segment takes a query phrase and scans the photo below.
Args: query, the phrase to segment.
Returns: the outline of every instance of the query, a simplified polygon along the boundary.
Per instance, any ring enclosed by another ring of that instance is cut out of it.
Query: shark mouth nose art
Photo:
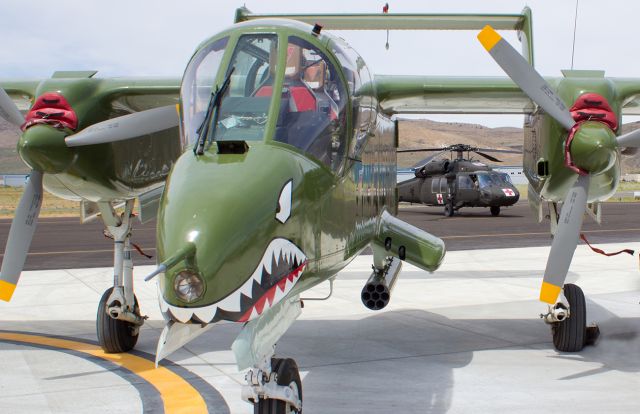
[[[237,289],[216,303],[202,307],[179,307],[166,303],[160,294],[160,306],[163,313],[168,314],[174,319],[180,322],[210,323],[222,320],[245,322],[251,320],[265,312],[285,297],[298,281],[307,263],[307,257],[295,244],[285,238],[276,238],[271,241],[256,268],[249,278]]]

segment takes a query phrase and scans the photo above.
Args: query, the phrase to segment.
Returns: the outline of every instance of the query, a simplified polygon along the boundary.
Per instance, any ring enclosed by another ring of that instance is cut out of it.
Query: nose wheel
[[[243,391],[243,399],[254,403],[254,414],[281,414],[302,413],[302,385],[297,364],[293,359],[288,358],[284,359],[276,358],[271,358],[271,372],[269,373],[268,367],[256,368],[249,371],[246,378],[248,382],[248,386]]]
[[[500,212],[500,206],[491,206],[490,208],[490,212],[492,216],[499,216]]]

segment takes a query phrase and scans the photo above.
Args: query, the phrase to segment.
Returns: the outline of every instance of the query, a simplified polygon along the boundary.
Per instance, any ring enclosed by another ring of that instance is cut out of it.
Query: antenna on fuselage
[[[574,68],[574,62],[575,46],[576,38],[577,20],[579,1],[580,0],[576,0],[576,6],[575,8],[574,23],[573,42],[572,47],[571,68],[572,71]]]
[[[387,51],[389,48],[389,30],[387,30],[386,33],[386,42],[385,47]],[[383,14],[388,14],[389,7],[388,3],[385,3],[384,7],[383,5]]]

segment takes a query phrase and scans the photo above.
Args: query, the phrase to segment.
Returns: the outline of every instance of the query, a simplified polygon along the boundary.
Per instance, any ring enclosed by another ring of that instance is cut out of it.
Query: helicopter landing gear
[[[452,217],[454,214],[454,209],[452,204],[450,203],[446,203],[444,207],[444,213],[445,217]]]
[[[499,216],[500,212],[500,206],[491,206],[490,209],[491,215],[494,216]]]
[[[551,326],[554,347],[561,352],[578,352],[582,350],[585,345],[589,345],[595,343],[599,335],[599,329],[597,325],[587,326],[586,321],[586,303],[583,291],[578,286],[571,284],[564,284],[564,297],[568,303],[568,306],[562,301],[552,307],[547,315],[541,315]]]

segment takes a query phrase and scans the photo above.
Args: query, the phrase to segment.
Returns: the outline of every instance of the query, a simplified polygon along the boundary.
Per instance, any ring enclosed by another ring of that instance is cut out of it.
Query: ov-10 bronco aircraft
[[[147,82],[88,79],[54,79],[36,83],[4,82],[0,84],[13,99],[25,96],[34,100],[26,124],[11,99],[2,99],[3,115],[25,128],[18,147],[22,157],[34,170],[11,230],[1,274],[3,298],[10,298],[24,263],[43,187],[59,196],[96,203],[116,242],[114,287],[105,293],[98,310],[98,337],[103,348],[112,353],[132,349],[143,321],[133,291],[129,243],[133,199],[141,198],[143,213],[157,209],[157,269],[146,277],[158,281],[160,307],[167,322],[156,349],[158,361],[221,320],[244,324],[232,347],[240,370],[249,368],[242,397],[253,403],[258,414],[302,411],[302,383],[294,360],[275,358],[275,345],[301,312],[300,293],[331,279],[367,246],[373,250],[373,272],[360,293],[365,306],[377,310],[387,305],[404,260],[429,272],[437,270],[445,254],[443,241],[396,218],[396,151],[399,139],[392,115],[404,113],[528,113],[545,125],[528,139],[540,146],[534,151],[546,181],[538,189],[541,200],[561,201],[577,175],[573,170],[563,170],[563,132],[509,79],[372,76],[363,59],[341,39],[322,29],[390,30],[399,29],[438,29],[479,30],[488,23],[499,29],[520,31],[532,62],[530,11],[511,15],[256,15],[239,8],[234,25],[200,44],[187,66],[181,82]],[[580,124],[568,150],[573,164],[593,175],[589,201],[600,200],[614,191],[620,173],[614,129],[592,120]],[[608,97],[616,117],[640,90],[640,81],[577,79],[566,82],[567,96],[593,88]],[[546,319],[569,340],[553,341],[559,349],[579,350],[585,333],[575,331],[575,320],[585,315],[574,309],[573,296],[567,295],[570,303],[559,302]],[[592,136],[607,136],[607,159],[594,154]],[[561,223],[556,232],[556,240],[575,235]],[[637,146],[635,135],[616,139],[621,146]],[[556,269],[552,283],[559,283],[558,297],[566,271]],[[177,119],[170,104],[179,99],[179,136],[174,128]],[[113,213],[114,203],[126,201],[123,215]],[[544,289],[543,299],[555,305],[556,299]],[[165,176],[167,181],[158,204],[156,196]],[[557,263],[555,241],[550,263]],[[565,204],[583,205],[586,197]]]

